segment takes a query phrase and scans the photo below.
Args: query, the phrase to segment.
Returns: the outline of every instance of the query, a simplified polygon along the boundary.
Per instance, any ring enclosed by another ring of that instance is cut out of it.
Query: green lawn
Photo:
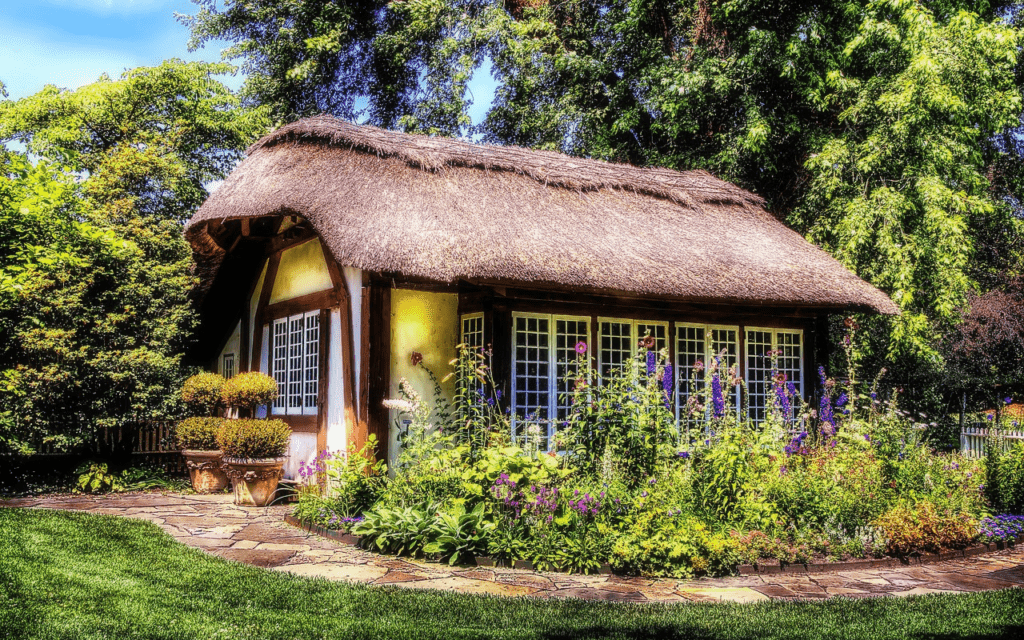
[[[500,598],[349,585],[300,578],[224,561],[181,545],[152,524],[106,516],[0,508],[0,638],[190,638],[245,639],[268,638],[608,638],[951,638],[1012,637],[1024,631],[1024,590],[904,599],[836,600],[813,604],[771,603],[752,605],[630,605]]]

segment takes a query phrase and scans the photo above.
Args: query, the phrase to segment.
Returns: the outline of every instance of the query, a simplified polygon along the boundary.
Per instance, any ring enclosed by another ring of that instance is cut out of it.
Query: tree
[[[221,11],[213,0],[195,0],[203,10],[183,20],[192,27],[192,47],[222,37],[236,44],[225,52],[251,74],[244,91],[249,100],[269,102],[279,120],[326,112],[350,119],[364,114],[372,124],[451,135],[467,134],[467,77],[488,58],[498,85],[495,101],[477,132],[489,142],[559,150],[576,155],[683,169],[703,168],[765,196],[773,212],[894,298],[904,312],[896,319],[870,319],[862,348],[870,359],[897,358],[912,370],[942,366],[936,346],[941,327],[955,320],[970,291],[990,285],[997,273],[1020,266],[1021,252],[1010,247],[1024,235],[1020,197],[1024,184],[1020,14],[1015,3],[901,0],[601,0],[415,0],[367,3],[302,0],[229,4]]]
[[[190,372],[182,357],[196,323],[189,292],[195,286],[190,249],[182,234],[182,225],[206,195],[205,183],[224,177],[249,142],[265,128],[260,114],[239,107],[236,98],[211,75],[229,69],[225,66],[171,61],[158,67],[130,70],[116,81],[105,78],[73,92],[50,86],[28,99],[0,103],[0,140],[21,140],[38,159],[6,150],[0,158],[0,448],[28,454],[43,444],[67,451],[94,441],[99,428],[128,426],[176,415],[179,384]],[[131,437],[117,444],[120,451],[131,451]]]

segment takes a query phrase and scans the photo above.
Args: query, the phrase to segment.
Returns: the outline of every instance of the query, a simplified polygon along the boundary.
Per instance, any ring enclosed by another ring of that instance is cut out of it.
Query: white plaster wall
[[[224,375],[224,355],[229,354],[234,354],[234,373],[236,374],[240,371],[241,355],[240,351],[241,337],[240,338],[241,323],[239,322],[235,327],[231,335],[222,350],[218,355],[214,368],[217,373]]]
[[[345,451],[347,447],[347,432],[344,417],[344,407],[343,366],[341,340],[341,319],[339,310],[335,309],[330,312],[330,338],[328,368],[327,427],[327,448],[332,451]]]
[[[286,479],[295,480],[299,480],[298,471],[303,462],[307,463],[317,456],[317,452],[316,433],[293,432],[290,437],[286,461],[284,467],[284,474]]]

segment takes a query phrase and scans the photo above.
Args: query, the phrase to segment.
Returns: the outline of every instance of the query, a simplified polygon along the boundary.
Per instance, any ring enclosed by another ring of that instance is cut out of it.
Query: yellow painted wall
[[[423,364],[432,370],[439,379],[443,379],[451,370],[449,363],[455,357],[459,334],[458,309],[458,295],[445,294],[394,288],[391,292],[391,398],[399,398],[398,385],[401,378],[406,378],[428,403],[432,399],[433,385],[425,371],[420,367],[411,365],[411,353],[417,352],[423,355]],[[398,449],[396,427],[392,426],[390,448],[392,462]],[[454,393],[454,378],[444,385],[445,391],[450,399]],[[396,413],[392,412],[392,425],[397,417]]]
[[[333,288],[330,276],[319,239],[314,239],[283,251],[278,271],[273,287],[269,302],[271,304],[308,294]]]

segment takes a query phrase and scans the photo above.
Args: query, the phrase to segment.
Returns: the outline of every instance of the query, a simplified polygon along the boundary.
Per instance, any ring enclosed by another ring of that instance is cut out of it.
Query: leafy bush
[[[193,417],[180,421],[175,429],[175,441],[178,448],[185,450],[214,451],[218,449],[217,435],[224,421],[220,418],[208,417]]]
[[[422,555],[424,549],[433,539],[435,535],[434,509],[430,508],[425,509],[412,507],[379,507],[365,513],[363,520],[352,527],[352,533],[361,537],[360,543],[365,547],[388,553],[401,555],[406,554],[414,556]]]
[[[347,505],[335,499],[322,496],[312,492],[300,492],[297,504],[293,512],[294,516],[303,522],[320,526],[332,530],[350,531],[352,527],[363,520],[363,516],[354,516],[348,515]]]
[[[237,375],[225,381],[222,387],[221,397],[226,406],[254,411],[256,407],[269,404],[277,398],[278,394],[277,382],[269,375],[258,372],[246,372]]]
[[[76,491],[88,493],[102,493],[115,490],[117,480],[115,476],[108,471],[108,465],[104,463],[87,462],[77,470],[78,478],[76,485]]]
[[[440,510],[430,530],[431,542],[422,547],[426,553],[437,554],[443,559],[447,559],[451,565],[461,562],[466,562],[485,552],[487,548],[487,537],[494,525],[484,518],[484,504],[480,503],[471,511],[466,511],[464,504],[458,503],[449,511]]]
[[[989,457],[989,463],[992,468],[989,474],[992,486],[990,494],[995,504],[1001,511],[1012,514],[1024,514],[1024,443],[1018,443],[1007,450]],[[989,447],[994,451],[998,451],[997,447]]]
[[[910,506],[898,505],[889,510],[876,520],[875,525],[883,529],[888,539],[887,552],[894,555],[903,556],[916,552],[925,551],[936,552],[943,549],[964,547],[978,535],[978,521],[968,514],[952,512],[940,512],[932,502],[923,501]]]
[[[217,446],[223,451],[226,458],[257,459],[274,458],[282,456],[287,452],[291,430],[282,420],[235,419],[224,421],[217,435]]]
[[[335,524],[350,523],[353,519],[376,503],[386,485],[386,466],[383,461],[373,461],[373,453],[377,447],[376,435],[370,434],[362,448],[357,451],[353,448],[346,454],[338,455],[325,450],[309,463],[300,464],[299,477],[302,482],[300,496],[305,497],[311,495],[317,498],[317,514],[321,508],[329,512],[328,520],[337,515]],[[298,511],[309,512],[300,506],[295,516],[300,517]]]
[[[736,542],[727,535],[711,531],[704,522],[692,516],[661,514],[657,517],[637,522],[615,542],[612,552],[612,565],[617,571],[647,575],[686,578],[699,575],[729,573],[738,561]]]
[[[182,400],[196,413],[206,416],[213,416],[222,401],[222,390],[225,383],[224,377],[216,373],[204,372],[190,377],[184,381],[181,392]]]

